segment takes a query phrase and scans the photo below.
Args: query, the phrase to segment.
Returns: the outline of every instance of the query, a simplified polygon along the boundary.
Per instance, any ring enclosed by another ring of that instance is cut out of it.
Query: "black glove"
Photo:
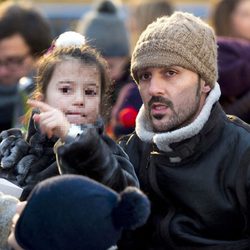
[[[28,151],[30,147],[28,143],[23,139],[23,137],[22,133],[20,129],[11,129],[3,131],[2,131],[0,135],[0,151],[1,167],[4,169],[9,169],[14,167],[18,162]]]
[[[74,142],[60,146],[57,150],[57,159],[59,167],[61,173],[75,174],[79,174],[88,176],[97,180],[100,180],[105,174],[107,167],[110,163],[110,157],[111,153],[109,148],[98,133],[96,128],[87,128]]]

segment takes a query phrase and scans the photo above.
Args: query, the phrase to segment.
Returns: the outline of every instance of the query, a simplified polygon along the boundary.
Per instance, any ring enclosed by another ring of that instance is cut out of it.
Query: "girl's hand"
[[[40,128],[42,133],[46,133],[48,137],[49,138],[50,138],[54,135],[62,139],[64,139],[66,136],[69,130],[70,126],[70,124],[63,112],[43,102],[34,100],[28,100],[27,103],[28,104],[32,107],[37,108],[40,110],[40,114],[35,114],[34,113],[33,118],[35,122],[39,123]]]

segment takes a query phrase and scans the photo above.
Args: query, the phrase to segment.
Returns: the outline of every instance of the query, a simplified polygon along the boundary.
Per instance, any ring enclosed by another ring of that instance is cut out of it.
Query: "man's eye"
[[[167,76],[172,76],[176,75],[176,72],[172,70],[168,70],[166,73]]]
[[[139,80],[144,81],[148,80],[150,78],[150,74],[148,73],[143,73],[139,75]]]
[[[85,95],[88,96],[96,96],[97,95],[97,91],[96,90],[88,89],[86,90],[85,91]]]
[[[69,87],[61,87],[60,90],[63,94],[69,94],[71,92],[71,88]]]

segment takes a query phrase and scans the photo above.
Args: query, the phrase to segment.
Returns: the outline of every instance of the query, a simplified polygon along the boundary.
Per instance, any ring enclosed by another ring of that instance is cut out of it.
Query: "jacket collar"
[[[146,118],[144,105],[143,104],[137,116],[136,121],[136,133],[141,140],[145,142],[152,142],[156,145],[159,150],[166,152],[173,152],[173,148],[171,148],[170,144],[176,145],[176,143],[184,141],[195,136],[200,133],[204,126],[207,122],[210,116],[212,108],[217,101],[219,100],[221,92],[220,93],[220,88],[218,83],[216,83],[214,88],[210,92],[206,99],[205,104],[202,109],[200,113],[194,121],[190,124],[182,128],[169,132],[161,133],[157,133],[153,132],[152,128],[147,118]],[[180,161],[180,159],[176,159],[176,161]]]

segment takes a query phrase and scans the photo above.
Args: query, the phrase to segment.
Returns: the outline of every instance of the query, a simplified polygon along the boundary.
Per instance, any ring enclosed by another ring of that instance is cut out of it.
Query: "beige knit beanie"
[[[141,35],[136,45],[132,55],[131,64],[131,73],[136,82],[138,83],[137,75],[136,72],[140,69],[148,67],[179,66],[188,69],[197,73],[212,87],[213,87],[218,78],[217,59],[217,48],[215,36],[213,29],[207,24],[199,18],[189,13],[180,12],[176,12],[170,16],[165,16],[157,19],[155,22],[151,23]]]

